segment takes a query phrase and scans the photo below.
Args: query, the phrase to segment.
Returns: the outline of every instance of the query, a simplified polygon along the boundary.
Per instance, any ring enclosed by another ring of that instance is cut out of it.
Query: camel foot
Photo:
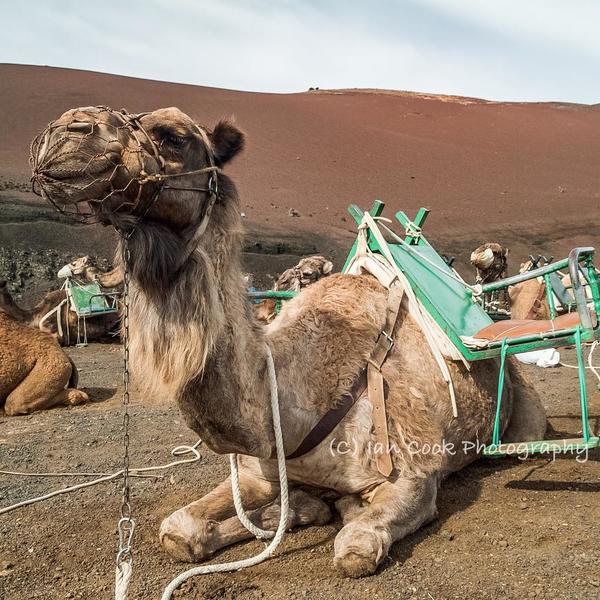
[[[374,573],[385,554],[381,539],[369,528],[353,523],[344,527],[336,537],[334,545],[334,565],[343,576],[354,578],[367,576]]]
[[[81,390],[69,388],[66,395],[66,404],[73,406],[85,403],[90,401],[89,395]]]

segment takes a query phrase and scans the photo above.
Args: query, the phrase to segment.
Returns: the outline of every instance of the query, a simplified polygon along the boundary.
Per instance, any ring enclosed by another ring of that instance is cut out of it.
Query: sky
[[[295,92],[313,88],[378,88],[461,95],[498,100],[600,103],[600,0],[137,0],[47,0],[0,0],[0,15],[4,26],[0,40],[0,62],[77,68],[154,79],[248,91]]]

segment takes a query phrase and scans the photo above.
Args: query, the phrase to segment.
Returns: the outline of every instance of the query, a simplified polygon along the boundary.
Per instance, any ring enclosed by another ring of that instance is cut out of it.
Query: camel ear
[[[213,146],[213,150],[217,166],[222,166],[228,162],[242,150],[244,146],[245,136],[231,121],[225,120],[218,122],[214,129],[209,135]]]

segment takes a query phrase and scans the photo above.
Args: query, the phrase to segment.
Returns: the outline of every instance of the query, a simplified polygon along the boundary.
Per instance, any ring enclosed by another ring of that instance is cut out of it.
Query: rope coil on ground
[[[111,481],[120,477],[124,474],[122,469],[112,474],[106,474],[94,480],[59,489],[44,495],[25,500],[0,509],[0,514],[4,514],[16,509],[49,499],[56,496],[72,492],[101,483]],[[163,465],[139,468],[129,468],[130,476],[135,477],[161,477],[157,475],[144,475],[153,471],[164,470],[178,465],[190,463],[198,461],[201,457],[197,449],[201,442],[199,439],[195,444],[191,446],[183,445],[173,448],[171,452],[172,456],[183,456],[181,455],[192,453],[194,457],[173,461]],[[47,477],[95,476],[101,474],[97,473],[65,473],[61,472],[49,473],[32,473],[0,470],[0,474],[16,476]]]

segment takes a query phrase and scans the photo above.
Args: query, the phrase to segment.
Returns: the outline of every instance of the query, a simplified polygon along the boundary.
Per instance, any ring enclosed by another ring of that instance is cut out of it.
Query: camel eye
[[[174,134],[169,133],[164,136],[164,137],[163,141],[172,146],[177,147],[181,146],[185,143],[185,138]]]

